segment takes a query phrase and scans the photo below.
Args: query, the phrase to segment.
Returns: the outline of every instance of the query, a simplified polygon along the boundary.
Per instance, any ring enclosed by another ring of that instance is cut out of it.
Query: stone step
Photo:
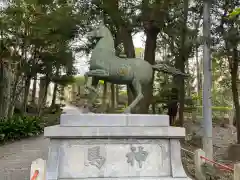
[[[60,125],[63,126],[89,126],[87,127],[96,126],[103,126],[107,127],[118,126],[144,126],[157,127],[155,126],[161,127],[165,127],[169,126],[169,119],[168,115],[159,115],[129,114],[82,114],[79,113],[75,114],[62,114],[60,118]]]

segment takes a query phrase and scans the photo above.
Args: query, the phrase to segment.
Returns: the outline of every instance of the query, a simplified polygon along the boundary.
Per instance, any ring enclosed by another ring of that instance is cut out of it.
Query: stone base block
[[[47,176],[46,180],[81,180],[85,179],[90,180],[113,180],[170,180],[189,180],[183,168],[181,158],[181,148],[179,140],[185,138],[185,129],[177,127],[169,127],[168,116],[164,115],[110,114],[80,114],[75,113],[71,114],[65,114],[61,116],[60,125],[45,128],[44,133],[45,137],[50,138],[50,144],[47,165]]]

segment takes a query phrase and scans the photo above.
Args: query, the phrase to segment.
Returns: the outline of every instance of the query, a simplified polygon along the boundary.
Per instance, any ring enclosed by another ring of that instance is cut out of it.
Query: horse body
[[[126,85],[132,84],[132,83],[134,79],[138,79],[139,80],[141,84],[147,84],[151,82],[153,70],[151,65],[145,61],[141,59],[127,58],[125,59],[114,56],[112,57],[116,60],[113,62],[105,62],[100,56],[98,61],[90,66],[90,70],[94,70],[99,69],[106,70],[109,74],[109,76],[103,77],[100,79],[111,83],[118,84],[128,84]]]
[[[154,66],[150,64],[146,61],[142,59],[136,58],[120,58],[115,55],[115,51],[113,38],[109,29],[103,25],[91,32],[91,36],[99,37],[100,39],[97,44],[95,48],[93,49],[92,54],[90,60],[90,70],[85,75],[85,85],[87,85],[88,78],[89,76],[93,77],[92,86],[87,88],[92,89],[96,94],[96,90],[99,80],[102,80],[116,84],[125,84],[129,86],[135,97],[134,101],[125,109],[124,113],[130,113],[132,108],[136,106],[143,97],[142,90],[142,86],[151,82],[153,77],[153,70],[163,71],[167,72],[166,67],[161,65],[154,65]],[[176,71],[175,73],[182,74]],[[175,71],[171,69],[172,73]]]
[[[113,43],[110,39],[106,38],[101,38],[103,39],[100,39],[93,51],[90,60],[90,70],[95,70],[99,69],[106,70],[109,74],[109,76],[103,77],[100,79],[116,84],[132,84],[133,79],[137,79],[142,82],[140,83],[143,84],[148,83],[150,82],[152,78],[153,70],[152,66],[146,61],[142,59],[138,58],[120,58],[116,56],[115,55],[115,49],[110,46],[110,47],[106,46],[106,44],[110,44],[111,43],[113,47]],[[112,61],[110,61],[106,59],[110,59]]]

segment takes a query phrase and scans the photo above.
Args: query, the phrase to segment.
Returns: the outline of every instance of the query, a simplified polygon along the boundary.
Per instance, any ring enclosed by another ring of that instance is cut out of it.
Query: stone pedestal
[[[53,126],[45,128],[44,135],[50,139],[50,144],[47,165],[47,180],[57,180],[104,179],[108,180],[113,179],[123,180],[130,179],[138,179],[167,180],[173,179],[178,180],[185,180],[189,179],[186,175],[183,168],[181,160],[179,139],[184,138],[186,129],[182,128],[169,126],[168,116],[164,115],[114,114],[75,114],[62,114],[60,121],[60,125]]]

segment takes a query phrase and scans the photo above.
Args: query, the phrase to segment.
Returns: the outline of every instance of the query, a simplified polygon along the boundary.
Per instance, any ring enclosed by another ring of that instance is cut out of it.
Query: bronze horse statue
[[[89,71],[85,75],[85,87],[91,90],[96,93],[96,91],[99,80],[103,80],[115,84],[124,84],[129,85],[130,89],[135,97],[133,101],[124,111],[124,113],[131,113],[131,111],[140,101],[143,98],[142,87],[147,84],[151,83],[153,76],[153,71],[155,70],[172,74],[177,75],[188,76],[184,73],[175,68],[168,66],[164,64],[158,64],[152,65],[146,61],[142,59],[138,58],[120,58],[115,55],[114,41],[112,35],[110,31],[106,26],[102,24],[94,30],[87,35],[89,36],[96,37],[100,39],[93,50],[91,55],[90,62],[90,67]],[[88,77],[92,77],[92,86],[88,86]]]

